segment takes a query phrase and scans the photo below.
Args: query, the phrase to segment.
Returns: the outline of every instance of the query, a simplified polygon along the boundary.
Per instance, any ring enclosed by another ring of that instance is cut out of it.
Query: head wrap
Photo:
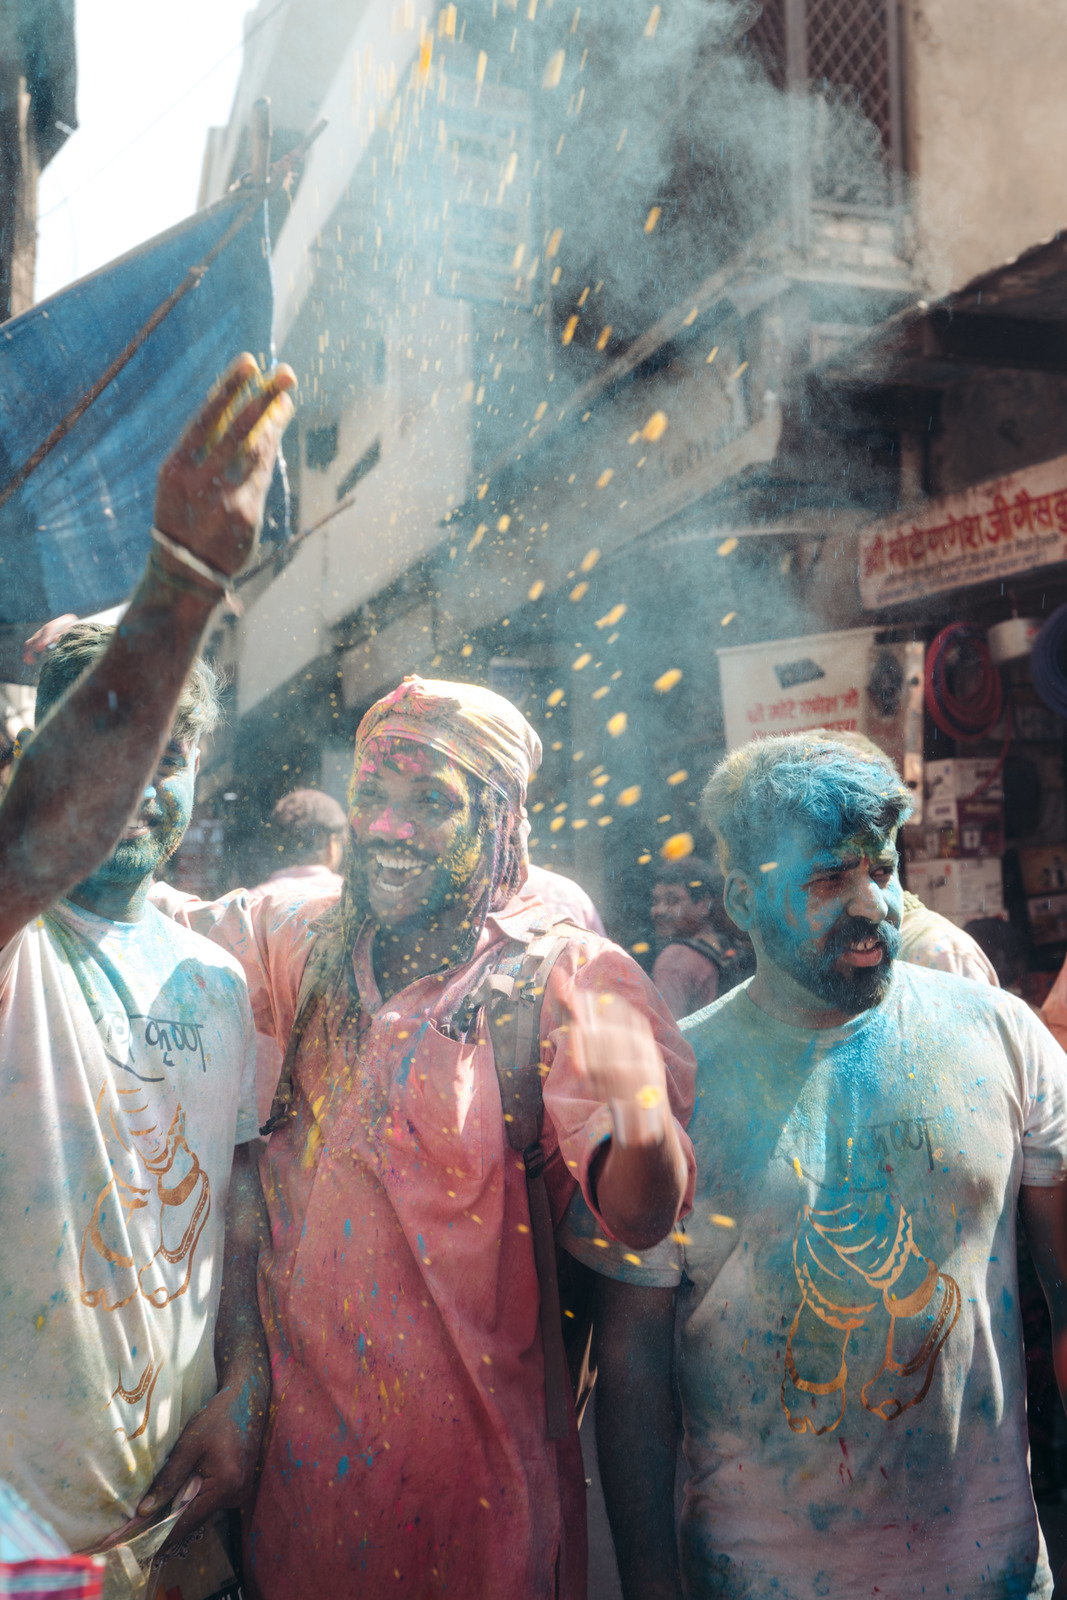
[[[502,801],[490,839],[486,884],[472,917],[472,935],[476,938],[487,911],[499,909],[516,894],[526,880],[528,826],[525,803],[528,782],[541,763],[542,747],[537,733],[514,705],[494,691],[472,684],[428,680],[412,675],[371,707],[357,728],[353,783],[367,744],[373,739],[394,738],[425,745],[444,754],[486,786]]]
[[[472,684],[428,680],[412,675],[373,705],[360,722],[356,737],[355,755],[357,771],[364,748],[372,738],[393,737],[425,745],[443,753],[503,797],[511,805],[523,809],[529,780],[541,763],[542,746],[537,733],[514,705],[494,691]]]

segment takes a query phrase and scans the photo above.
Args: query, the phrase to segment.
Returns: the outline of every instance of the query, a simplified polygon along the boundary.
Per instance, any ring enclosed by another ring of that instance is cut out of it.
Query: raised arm
[[[255,546],[278,442],[293,408],[285,393],[296,382],[290,368],[279,367],[232,420],[225,415],[257,370],[253,357],[242,354],[159,471],[155,509],[156,526],[167,539],[218,575],[217,582],[162,546],[153,548],[143,578],[106,652],[47,716],[24,755],[0,807],[0,946],[68,889],[88,877],[113,850],[158,763],[186,677],[229,578],[241,569]]]

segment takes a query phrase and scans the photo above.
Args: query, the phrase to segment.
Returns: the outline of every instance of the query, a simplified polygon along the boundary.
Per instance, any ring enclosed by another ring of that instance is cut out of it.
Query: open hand
[[[671,1116],[667,1092],[665,1065],[646,1017],[620,997],[577,990],[572,998],[572,1032],[577,1065],[586,1077],[593,1095],[610,1106],[617,1142],[628,1147],[660,1144],[665,1137]]]
[[[154,523],[161,532],[222,573],[233,576],[245,565],[255,548],[280,438],[294,411],[288,392],[297,382],[292,368],[282,364],[269,375],[261,375],[254,357],[246,352],[236,359],[161,468],[157,480]],[[234,414],[230,412],[239,399],[244,402]]]

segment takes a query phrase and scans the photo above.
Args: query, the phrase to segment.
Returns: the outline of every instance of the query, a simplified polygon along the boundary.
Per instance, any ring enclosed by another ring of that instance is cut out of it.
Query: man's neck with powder
[[[406,924],[397,928],[378,925],[373,940],[373,962],[375,978],[383,1000],[387,1000],[422,977],[453,968],[459,964],[469,946],[470,921],[469,907],[444,911],[423,924]]]
[[[73,887],[64,897],[73,905],[108,920],[121,923],[136,923],[143,919],[148,895],[153,883],[153,876],[150,872],[140,882],[110,882],[97,876]]]
[[[829,1008],[815,994],[803,987],[761,953],[758,958],[757,971],[747,990],[748,996],[757,1007],[776,1020],[797,1028],[814,1031],[841,1027],[871,1008],[863,1005],[854,1011]]]

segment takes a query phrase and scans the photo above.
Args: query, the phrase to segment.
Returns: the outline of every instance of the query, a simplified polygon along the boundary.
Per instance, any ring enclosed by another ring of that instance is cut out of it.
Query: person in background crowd
[[[976,939],[949,919],[925,906],[919,897],[904,889],[899,956],[900,961],[952,973],[999,987],[997,970]],[[904,783],[895,765],[882,749],[866,735],[848,730],[816,729],[804,734],[806,738],[841,744],[861,755],[873,758],[889,765],[902,787]]]
[[[720,928],[715,908],[722,905],[723,878],[695,855],[676,862],[661,862],[656,865],[650,911],[659,947],[651,977],[677,1020],[698,1011],[742,981],[754,970],[750,948],[738,931]]]
[[[298,892],[317,893],[339,892],[341,885],[339,871],[343,858],[348,825],[344,810],[334,798],[320,790],[305,787],[286,794],[275,804],[267,825],[269,859],[276,864],[267,879],[271,883],[290,881]]]
[[[159,472],[151,556],[120,630],[65,625],[42,663],[37,724],[0,806],[0,1074],[4,1104],[0,1155],[0,1276],[5,1304],[0,1326],[0,1474],[75,1551],[124,1539],[175,1498],[187,1507],[170,1537],[175,1544],[220,1508],[243,1502],[252,1486],[271,1382],[255,1291],[255,1261],[267,1227],[262,1195],[247,1143],[256,1133],[252,1020],[244,977],[233,959],[145,903],[155,869],[179,844],[190,817],[199,740],[217,715],[214,678],[196,654],[229,581],[253,548],[280,433],[290,412],[290,369],[280,369],[249,402],[239,403],[257,366],[242,356]]]
[[[606,937],[604,925],[595,904],[586,892],[577,882],[558,872],[530,862],[528,866],[527,890],[540,898],[553,922],[564,921],[597,934],[601,937]]]
[[[260,1270],[276,1395],[248,1547],[247,1570],[263,1600],[312,1600],[324,1595],[421,1597],[433,1593],[571,1600],[586,1593],[584,1478],[572,1406],[566,1439],[548,1439],[538,1286],[523,1164],[508,1143],[497,1074],[519,1063],[497,1063],[478,996],[548,920],[537,896],[527,894],[525,790],[541,756],[538,735],[511,704],[486,688],[410,678],[372,707],[358,729],[343,890],[297,908],[271,885],[177,913],[230,949],[244,965],[259,1026],[288,1050],[263,1170],[273,1238]],[[683,1123],[692,1108],[692,1058],[652,985],[629,955],[592,933],[573,934],[544,982],[541,1014],[545,1174],[555,1220],[579,1184],[596,1218],[631,1250],[649,1248],[670,1230],[695,1181]]]
[[[842,745],[783,735],[745,745],[721,762],[704,792],[704,820],[720,837],[727,913],[753,936],[756,977],[681,1026],[698,1056],[697,1107],[690,1127],[700,1174],[692,1213],[660,1250],[630,1257],[607,1239],[599,1249],[563,1242],[599,1270],[597,1426],[601,1473],[627,1600],[680,1595],[672,1500],[676,1448],[672,1387],[678,1302],[678,1377],[690,1474],[681,1525],[682,1567],[689,1596],[1005,1595],[1048,1600],[1053,1584],[1028,1478],[1024,1375],[1014,1247],[1018,1208],[1051,1311],[1057,1349],[1067,1341],[1067,1056],[1019,997],[897,960],[903,909],[894,837],[911,804],[891,765]]]

